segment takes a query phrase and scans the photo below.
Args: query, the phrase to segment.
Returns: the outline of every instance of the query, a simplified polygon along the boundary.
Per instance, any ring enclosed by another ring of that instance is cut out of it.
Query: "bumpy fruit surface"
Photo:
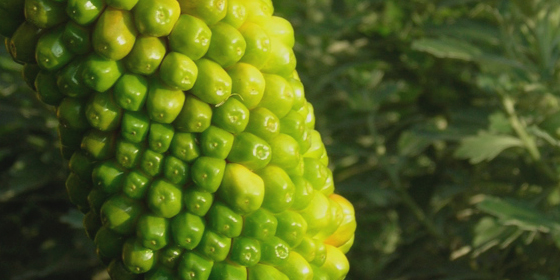
[[[180,280],[195,279],[251,279],[256,280],[293,279],[344,279],[350,267],[345,255],[353,243],[356,223],[352,204],[335,191],[325,146],[316,130],[312,105],[305,98],[304,88],[295,70],[294,30],[287,20],[273,15],[272,0],[3,0],[0,4],[0,34],[6,37],[6,46],[16,62],[24,64],[23,78],[37,93],[38,98],[55,109],[60,124],[58,129],[62,154],[68,161],[70,172],[65,186],[71,201],[85,214],[84,225],[112,279]]]

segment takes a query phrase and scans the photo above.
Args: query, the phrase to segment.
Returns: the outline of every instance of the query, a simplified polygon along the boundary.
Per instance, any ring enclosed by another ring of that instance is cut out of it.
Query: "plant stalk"
[[[514,102],[511,97],[504,93],[500,93],[502,104],[508,116],[509,122],[515,132],[520,139],[527,150],[532,160],[541,171],[550,179],[555,182],[559,182],[559,176],[547,165],[541,160],[541,155],[536,144],[534,140],[527,132],[524,126],[520,120],[515,110],[515,106]]]

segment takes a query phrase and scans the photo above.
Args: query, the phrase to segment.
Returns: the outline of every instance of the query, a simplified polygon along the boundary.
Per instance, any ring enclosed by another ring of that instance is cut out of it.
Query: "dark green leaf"
[[[83,220],[84,214],[76,209],[71,209],[64,215],[60,216],[60,222],[67,224],[73,228],[78,229],[83,229]]]
[[[483,200],[476,204],[476,207],[480,210],[498,217],[501,224],[509,226],[514,226],[525,231],[533,231],[548,232],[552,229],[556,230],[560,230],[560,223],[553,219],[551,219],[545,214],[524,202],[511,199],[504,199],[497,197],[489,196],[485,196]]]
[[[469,61],[473,61],[483,53],[478,47],[467,42],[449,38],[445,38],[431,39],[423,38],[417,40],[412,43],[412,49],[419,51],[426,52],[440,58],[448,58],[464,60]]]
[[[477,223],[474,229],[474,236],[472,244],[474,248],[472,253],[474,257],[475,257],[494,247],[499,246],[504,243],[505,240],[511,239],[515,240],[523,232],[511,226],[505,227],[495,219],[491,217],[484,217]]]
[[[398,147],[399,154],[403,156],[416,156],[422,152],[430,145],[432,141],[427,138],[417,134],[413,131],[406,131],[401,134],[397,145]]]
[[[5,181],[4,187],[0,191],[0,202],[7,201],[20,194],[45,185],[52,177],[54,173],[53,166],[50,166],[41,160],[41,156],[36,153],[31,152],[20,155],[8,171],[2,176]]]

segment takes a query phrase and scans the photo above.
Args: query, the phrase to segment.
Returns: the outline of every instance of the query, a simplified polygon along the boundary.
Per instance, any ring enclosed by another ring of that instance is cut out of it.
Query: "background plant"
[[[306,88],[307,98],[314,104],[318,127],[327,146],[338,191],[351,199],[356,209],[358,228],[355,245],[349,254],[352,269],[347,279],[559,279],[560,215],[560,139],[559,75],[560,39],[560,3],[544,0],[313,0],[299,1],[276,1],[277,13],[289,19],[296,29],[298,70]],[[53,111],[39,103],[20,77],[21,68],[10,60],[3,49],[0,58],[0,229],[0,271],[8,279],[105,279],[92,245],[81,229],[81,215],[67,200],[64,188],[65,163],[59,154]]]

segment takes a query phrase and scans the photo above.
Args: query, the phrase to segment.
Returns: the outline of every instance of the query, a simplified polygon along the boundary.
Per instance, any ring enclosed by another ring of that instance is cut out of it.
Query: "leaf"
[[[490,196],[485,196],[481,202],[477,203],[476,207],[480,210],[495,216],[499,218],[501,224],[515,226],[524,231],[532,231],[549,232],[552,230],[560,230],[560,223],[559,223],[552,219],[548,218],[546,214],[523,202],[511,199],[506,199]]]
[[[496,133],[510,133],[513,131],[509,121],[504,113],[500,111],[498,111],[489,116],[489,131]]]
[[[551,233],[552,240],[553,240],[557,248],[560,248],[560,230],[556,229],[553,229]]]
[[[462,5],[469,4],[467,3],[478,1],[476,0],[444,0],[446,1],[442,1],[437,5],[440,7],[444,7],[448,6],[450,7]]]
[[[475,43],[482,43],[494,46],[503,42],[500,39],[500,32],[498,28],[489,24],[467,19],[459,19],[454,23],[443,25],[436,25],[427,27],[426,31],[429,35],[438,36],[448,36],[463,41],[469,41]]]
[[[14,61],[14,60],[4,56],[1,56],[0,59],[0,69],[8,71],[16,72],[17,73],[21,72],[22,68],[22,66]]]
[[[537,273],[534,274],[532,279],[535,280],[550,280],[552,279],[548,277]]]
[[[493,75],[498,76],[503,75],[505,72],[513,70],[531,71],[531,65],[526,65],[518,60],[512,59],[498,54],[498,55],[486,53],[476,57],[476,61],[482,67],[484,72],[492,73]],[[519,75],[524,72],[516,72],[515,75]]]
[[[507,135],[496,135],[483,132],[476,136],[467,137],[461,141],[460,146],[456,151],[454,155],[456,158],[469,159],[470,164],[476,164],[486,160],[489,161],[493,159],[506,149],[513,147],[522,147],[523,145],[522,141],[515,137]]]
[[[0,178],[4,180],[5,185],[0,191],[0,202],[5,202],[20,194],[43,186],[52,179],[53,174],[56,174],[53,169],[55,167],[49,165],[41,160],[41,155],[33,152],[29,152],[20,155],[9,169]]]
[[[76,209],[70,209],[67,213],[61,216],[60,215],[59,221],[68,225],[75,229],[83,229],[83,220],[84,214],[79,211]]]
[[[461,41],[449,38],[431,39],[423,39],[425,38],[414,41],[412,44],[412,49],[419,51],[426,52],[440,58],[446,58],[459,59],[468,61],[472,61],[483,53],[480,49],[473,45],[464,41]]]
[[[390,81],[386,81],[381,83],[375,88],[374,95],[374,101],[381,103],[384,103],[391,100],[392,97],[396,97],[398,92],[403,90],[404,88],[404,83]]]
[[[560,147],[560,140],[559,140],[541,127],[535,126],[537,125],[534,125],[527,127],[527,132],[536,137],[542,139],[552,146]],[[541,125],[543,124],[542,122]],[[558,133],[553,133],[556,134]]]
[[[474,235],[472,243],[474,249],[472,253],[474,257],[475,257],[494,247],[499,246],[506,240],[519,237],[520,231],[513,227],[505,227],[501,224],[493,217],[483,217],[479,221],[474,228]]]
[[[403,156],[417,156],[421,153],[433,142],[432,140],[417,134],[413,131],[405,131],[400,135],[397,146],[399,154]]]

